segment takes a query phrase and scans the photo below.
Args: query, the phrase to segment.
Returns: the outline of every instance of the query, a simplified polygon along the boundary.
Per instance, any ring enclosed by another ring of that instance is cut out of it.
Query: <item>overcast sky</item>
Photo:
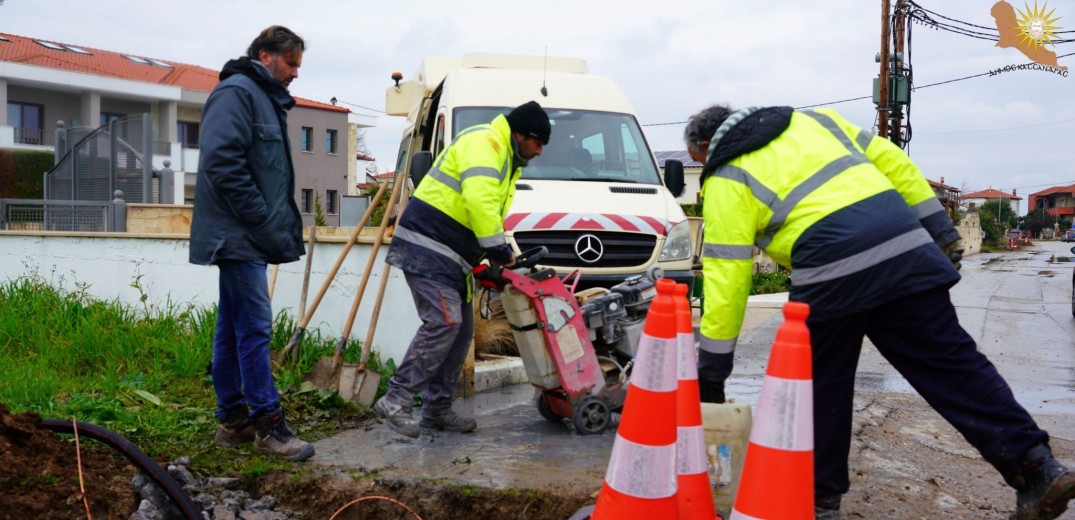
[[[0,31],[219,69],[227,60],[241,55],[258,31],[271,24],[285,24],[306,38],[309,44],[298,79],[292,85],[292,94],[326,102],[334,96],[355,112],[378,116],[378,126],[366,131],[367,142],[381,170],[392,169],[403,125],[402,119],[352,106],[384,110],[384,91],[394,70],[410,79],[424,56],[460,57],[467,52],[501,52],[586,58],[591,72],[616,80],[631,100],[654,150],[682,149],[682,121],[708,104],[808,106],[871,95],[880,41],[880,1],[832,0],[823,3],[780,0],[757,2],[559,0],[525,3],[476,0],[375,2],[252,0],[1,0]],[[995,188],[1025,196],[1051,186],[1075,184],[1075,69],[1067,78],[1041,71],[1016,71],[925,88],[921,86],[972,76],[1029,60],[1016,50],[995,48],[992,42],[913,25],[911,63],[917,90],[912,95],[910,154],[930,179],[968,190]],[[991,0],[969,2],[919,1],[920,5],[944,16],[992,27]],[[868,99],[829,105],[863,128],[875,127],[875,105]],[[1048,1],[1062,30],[1075,30],[1075,0]],[[1057,55],[1075,52],[1075,42],[1058,45]],[[1073,57],[1064,57],[1060,65],[1075,65]],[[1011,5],[1023,10],[1023,1],[1013,0]]]

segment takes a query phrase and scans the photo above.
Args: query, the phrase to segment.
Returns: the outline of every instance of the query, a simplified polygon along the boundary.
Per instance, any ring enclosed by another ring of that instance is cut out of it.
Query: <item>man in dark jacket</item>
[[[723,402],[723,382],[729,375],[751,277],[754,246],[765,250],[774,260],[791,269],[791,300],[810,304],[809,328],[813,359],[814,447],[816,518],[838,519],[841,497],[849,488],[848,466],[855,373],[864,336],[869,338],[876,348],[944,418],[950,422],[1017,491],[1016,520],[1052,519],[1061,514],[1075,493],[1075,475],[1052,457],[1048,436],[1015,399],[1009,386],[959,323],[948,290],[957,280],[962,250],[957,232],[922,174],[901,149],[885,139],[871,135],[828,109],[795,111],[788,107],[732,109],[715,105],[691,117],[684,135],[691,158],[704,164],[701,181],[703,191],[705,312],[702,318],[698,373],[703,400]]]
[[[296,104],[286,88],[297,75],[305,48],[303,39],[285,27],[273,26],[266,29],[251,43],[246,56],[227,62],[220,74],[221,81],[211,94],[203,110],[200,155],[190,239],[190,263],[219,267],[219,312],[213,346],[212,377],[217,397],[216,416],[220,424],[214,441],[230,447],[252,441],[260,449],[293,461],[309,459],[314,453],[312,445],[300,440],[286,423],[272,375],[269,353],[272,319],[265,265],[296,261],[304,253],[301,218],[294,199],[294,175],[286,123],[287,111]]]

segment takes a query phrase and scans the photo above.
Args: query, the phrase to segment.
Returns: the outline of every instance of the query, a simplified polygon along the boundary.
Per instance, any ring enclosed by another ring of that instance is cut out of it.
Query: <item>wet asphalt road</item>
[[[379,422],[316,442],[317,454],[311,461],[341,469],[389,477],[430,479],[442,483],[465,484],[497,488],[523,488],[582,492],[597,491],[601,486],[615,434],[614,426],[601,435],[580,436],[567,424],[552,424],[541,418],[533,404],[534,390],[525,384],[485,392],[455,404],[457,411],[476,416],[480,427],[473,434],[425,433],[417,440],[399,436]],[[1018,252],[974,255],[963,261],[963,280],[951,290],[961,323],[1012,386],[1017,399],[1053,437],[1075,440],[1075,320],[1071,315],[1072,268],[1068,243],[1045,242]],[[777,305],[754,304],[748,307],[745,328],[738,345],[736,369],[728,384],[728,396],[756,405],[770,345],[782,320]],[[856,384],[859,388],[901,393],[914,391],[868,343],[863,350]]]

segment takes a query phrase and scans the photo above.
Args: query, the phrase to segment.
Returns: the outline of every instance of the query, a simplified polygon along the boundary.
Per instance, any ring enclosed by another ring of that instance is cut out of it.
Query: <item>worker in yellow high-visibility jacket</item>
[[[848,462],[855,373],[864,335],[879,351],[933,407],[964,435],[1017,491],[1017,518],[1056,518],[1075,495],[1075,475],[1052,457],[1047,435],[1014,398],[1009,386],[960,325],[947,290],[959,280],[958,268],[962,255],[961,238],[923,175],[903,151],[885,139],[871,135],[829,110],[795,111],[789,107],[732,109],[713,105],[690,118],[684,134],[690,157],[704,164],[701,180],[705,223],[703,261],[705,306],[701,327],[698,374],[703,401],[722,402],[751,284],[754,246],[762,249],[778,263],[791,269],[791,300],[808,303],[813,365],[816,517],[839,518],[840,497],[849,490]]]
[[[515,185],[528,161],[540,155],[551,136],[551,121],[539,103],[530,101],[484,124],[463,129],[447,149],[442,151],[415,191],[413,197],[396,226],[386,261],[403,271],[422,323],[395,374],[390,378],[387,392],[375,405],[376,412],[385,418],[389,427],[402,435],[418,438],[422,428],[459,432],[473,431],[477,426],[475,419],[457,414],[451,409],[458,377],[473,336],[473,313],[470,301],[470,271],[484,259],[503,265],[514,263],[514,253],[504,234],[503,222],[515,192]],[[415,417],[410,404],[416,395],[423,395],[422,418]]]

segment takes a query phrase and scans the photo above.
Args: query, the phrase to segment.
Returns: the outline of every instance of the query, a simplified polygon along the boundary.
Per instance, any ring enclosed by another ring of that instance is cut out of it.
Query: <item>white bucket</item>
[[[701,403],[710,484],[713,488],[714,501],[717,511],[726,519],[733,505],[749,441],[749,436],[752,425],[752,414],[750,404],[731,401],[723,404]]]

